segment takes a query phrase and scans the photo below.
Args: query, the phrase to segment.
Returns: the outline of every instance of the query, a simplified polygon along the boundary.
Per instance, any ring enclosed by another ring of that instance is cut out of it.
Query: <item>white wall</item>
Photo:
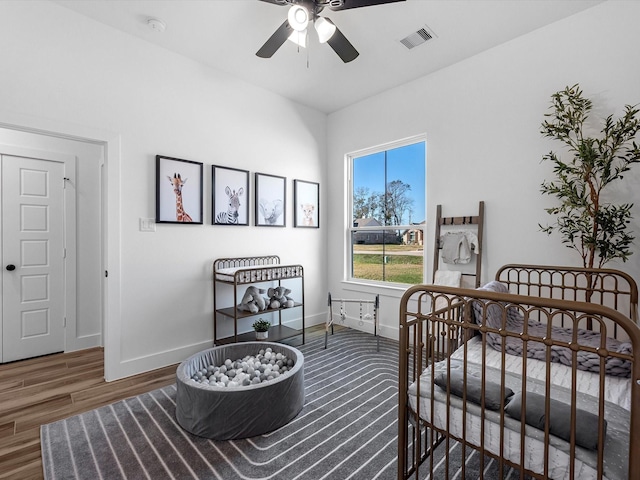
[[[575,252],[561,245],[559,235],[547,236],[539,230],[538,224],[553,220],[543,209],[555,204],[553,198],[540,196],[540,182],[554,178],[549,162],[540,163],[544,154],[560,148],[558,144],[541,137],[540,126],[549,107],[551,94],[578,82],[588,97],[594,100],[594,115],[621,114],[624,105],[640,103],[640,66],[638,58],[640,2],[609,1],[433,74],[366,100],[328,116],[328,183],[332,189],[328,197],[330,211],[345,212],[334,217],[329,229],[329,252],[341,252],[329,257],[329,288],[334,296],[356,297],[357,292],[381,293],[382,334],[397,338],[399,291],[344,283],[344,230],[349,220],[343,201],[345,197],[344,154],[349,152],[422,133],[427,135],[427,260],[430,279],[434,231],[433,218],[437,204],[442,204],[445,216],[469,215],[477,212],[478,200],[484,200],[486,214],[482,281],[491,280],[497,268],[506,263],[534,263],[564,265],[582,265],[581,260]],[[626,271],[640,281],[640,192],[637,188],[640,177],[640,166],[636,168],[613,195],[613,202],[634,202],[632,229],[638,238],[634,254],[628,262],[606,265]]]
[[[105,321],[107,377],[113,379],[174,363],[212,344],[212,260],[219,257],[276,254],[286,263],[302,263],[305,268],[306,315],[308,324],[324,321],[326,309],[326,229],[292,229],[293,178],[321,182],[321,200],[329,197],[325,192],[326,116],[157,47],[97,23],[57,5],[44,1],[17,2],[5,1],[0,4],[0,79],[0,123],[20,124],[28,128],[43,128],[74,136],[87,135],[107,143],[108,239],[108,303]],[[211,167],[212,163],[287,177],[287,228],[211,226]],[[155,218],[155,154],[171,156],[204,163],[205,226],[158,225],[155,233],[139,232],[139,218]]]
[[[640,16],[640,3],[610,1],[429,76],[374,97],[329,116],[314,111],[95,22],[47,1],[2,1],[0,9],[0,115],[0,122],[100,140],[107,144],[107,266],[109,270],[105,324],[108,378],[113,379],[173,363],[212,343],[212,299],[211,261],[218,257],[279,253],[286,263],[302,263],[305,268],[306,313],[309,324],[325,321],[327,290],[335,297],[356,298],[381,291],[382,334],[394,337],[397,331],[398,297],[402,291],[344,284],[345,195],[344,153],[423,133],[427,136],[428,214],[442,203],[446,215],[463,215],[476,211],[478,199],[486,201],[486,226],[483,280],[488,280],[499,266],[508,262],[580,264],[575,254],[539,231],[538,224],[549,221],[544,209],[553,199],[539,197],[540,182],[551,177],[551,165],[539,163],[544,154],[558,146],[540,137],[539,130],[552,93],[578,81],[601,113],[620,113],[625,103],[640,103],[640,72],[636,50],[640,36],[634,20]],[[155,217],[155,158],[156,153],[205,163],[205,222],[210,223],[210,164],[225,165],[287,177],[288,224],[292,224],[292,178],[321,182],[321,229],[158,225],[156,233],[139,232],[138,219]],[[633,172],[614,200],[638,202],[639,172]],[[615,265],[640,279],[640,252],[627,263]],[[640,235],[637,205],[632,227]],[[428,240],[433,238],[433,225],[429,223]]]

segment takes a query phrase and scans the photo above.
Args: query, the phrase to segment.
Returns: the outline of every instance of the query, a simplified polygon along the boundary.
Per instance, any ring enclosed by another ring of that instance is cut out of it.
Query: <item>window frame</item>
[[[427,142],[425,133],[347,153],[345,157],[345,165],[347,170],[345,191],[347,192],[346,205],[346,217],[344,246],[345,260],[343,281],[348,284],[370,285],[403,290],[410,284],[380,280],[376,280],[353,277],[353,245],[352,240],[354,232],[379,231],[389,231],[394,232],[398,230],[422,230],[423,246],[423,254],[422,259],[423,265],[422,280],[423,284],[427,276],[427,248],[426,235],[427,225],[426,221],[427,203]],[[406,225],[355,227],[353,218],[354,184],[354,159],[403,147],[422,142],[425,147],[424,169],[425,181],[424,203],[425,207],[425,218],[423,224],[413,225]]]

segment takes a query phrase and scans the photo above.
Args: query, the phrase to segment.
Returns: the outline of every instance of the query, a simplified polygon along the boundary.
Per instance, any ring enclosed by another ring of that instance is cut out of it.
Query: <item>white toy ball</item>
[[[291,370],[294,364],[293,360],[281,353],[273,352],[272,347],[260,350],[257,355],[247,355],[243,358],[234,360],[228,358],[219,366],[211,364],[194,372],[190,380],[199,383],[203,386],[229,388],[247,386],[273,380]]]

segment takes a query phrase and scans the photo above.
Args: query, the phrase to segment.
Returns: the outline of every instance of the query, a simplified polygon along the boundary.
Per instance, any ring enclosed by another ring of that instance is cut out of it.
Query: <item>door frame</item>
[[[0,144],[0,155],[27,158],[64,164],[65,183],[63,194],[63,242],[66,254],[63,260],[63,273],[64,283],[63,290],[65,323],[64,342],[65,352],[69,341],[70,326],[75,326],[77,319],[77,302],[76,289],[77,285],[76,216],[76,200],[75,189],[77,173],[77,157],[72,155],[4,144]],[[0,253],[2,250],[2,225],[0,221]],[[3,342],[0,342],[0,360],[4,356]],[[3,294],[2,286],[0,282],[0,294]],[[2,181],[0,169],[0,185]]]
[[[102,262],[104,273],[102,288],[103,305],[102,324],[104,355],[104,373],[106,382],[122,377],[120,340],[121,334],[121,270],[120,237],[121,233],[120,220],[121,197],[120,192],[121,150],[121,134],[111,131],[64,121],[4,112],[0,114],[0,127],[42,135],[50,136],[102,145],[104,149],[104,159],[102,180],[103,186],[101,198],[102,212]]]

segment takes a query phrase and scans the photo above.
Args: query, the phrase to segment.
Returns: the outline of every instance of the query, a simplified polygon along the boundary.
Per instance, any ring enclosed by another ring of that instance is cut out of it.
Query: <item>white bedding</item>
[[[500,456],[500,437],[504,437],[503,457],[520,465],[520,422],[505,415],[505,430],[500,432],[500,412],[486,411],[484,426],[484,447],[491,452]],[[607,407],[605,416],[609,424],[606,443],[605,476],[610,479],[625,479],[626,453],[624,447],[625,436],[613,434],[612,426],[619,425],[624,428],[624,416],[616,415],[614,419],[609,418],[609,412],[614,410],[615,406]],[[450,409],[443,400],[434,402],[434,415],[433,424],[460,438],[463,437],[462,400],[452,395]],[[544,433],[527,425],[526,430],[524,467],[539,473],[544,473]],[[555,479],[569,478],[569,454],[562,450],[567,450],[567,442],[551,436],[549,448],[549,477]],[[605,400],[628,410],[630,405],[630,380],[618,377],[606,377]],[[575,475],[582,480],[597,479],[593,453],[576,446]],[[481,431],[480,407],[468,402],[467,407],[465,439],[476,445],[480,445]],[[427,368],[421,377],[420,417],[430,422],[431,402],[431,369]],[[552,394],[552,398],[561,391],[568,391],[571,385],[571,368],[560,364],[552,364],[551,383],[560,387]],[[578,370],[578,391],[585,394],[598,396],[598,374]],[[467,342],[467,363],[475,368],[482,364],[482,342],[479,336]],[[508,354],[506,371],[511,372],[513,379],[510,387],[515,391],[520,391],[518,375],[522,372],[522,358]],[[547,365],[543,362],[527,358],[527,376],[544,381]],[[501,353],[486,345],[485,365],[498,369],[502,363]],[[414,412],[418,407],[415,382],[409,389],[409,403]],[[461,347],[450,358],[462,361],[464,353]],[[436,399],[447,396],[434,386],[434,395]],[[447,364],[443,361],[435,365],[441,368]],[[527,382],[527,389],[535,386]]]
[[[236,271],[245,270],[239,274],[238,283],[263,282],[296,277],[302,275],[302,267],[298,265],[267,264],[265,265],[244,266],[216,269],[215,274],[215,279],[234,283]]]
[[[217,280],[228,281],[233,282],[235,273],[242,268],[247,268],[245,267],[233,267],[231,268],[227,268],[219,269],[215,272]]]
[[[628,378],[617,377],[606,375],[605,380],[605,400],[613,403],[630,411],[631,393],[631,383]],[[599,375],[587,371],[577,370],[577,391],[596,397],[599,397]],[[551,383],[566,388],[571,389],[572,369],[565,365],[557,363],[551,363]],[[527,376],[545,381],[547,363],[527,357]],[[467,353],[469,361],[480,364],[483,357],[481,337],[477,336],[468,342]],[[496,369],[500,369],[502,364],[501,353],[487,345],[486,347],[485,364]],[[506,364],[506,370],[517,375],[521,374],[522,370],[523,358],[509,354]],[[452,354],[450,358],[463,359],[463,349],[461,348]]]

